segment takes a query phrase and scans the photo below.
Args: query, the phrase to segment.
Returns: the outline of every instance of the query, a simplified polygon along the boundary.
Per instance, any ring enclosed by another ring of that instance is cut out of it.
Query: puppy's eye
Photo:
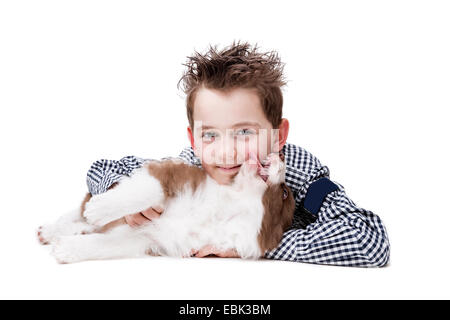
[[[288,196],[288,191],[285,185],[282,186],[283,190],[283,197],[282,195],[283,200],[286,200]]]

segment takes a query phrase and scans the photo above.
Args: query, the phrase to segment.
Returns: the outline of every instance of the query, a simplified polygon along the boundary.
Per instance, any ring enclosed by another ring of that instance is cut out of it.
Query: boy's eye
[[[255,130],[251,129],[241,129],[236,132],[236,133],[239,137],[240,134],[241,136],[244,135],[250,135],[255,133]]]
[[[217,135],[215,132],[203,132],[201,137],[202,137],[203,140],[209,141],[214,139]]]

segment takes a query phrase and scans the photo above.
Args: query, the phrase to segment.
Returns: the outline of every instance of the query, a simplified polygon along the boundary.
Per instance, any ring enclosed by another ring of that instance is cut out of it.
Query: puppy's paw
[[[101,227],[107,224],[113,220],[101,215],[95,210],[86,210],[84,214],[85,217],[87,222],[88,223],[92,225],[97,227]]]
[[[37,233],[38,241],[43,245],[47,245],[49,244],[58,236],[56,228],[52,225],[43,225],[38,228]]]
[[[107,199],[103,199],[103,197],[95,196],[90,201],[86,203],[85,208],[83,215],[88,223],[95,226],[103,226],[112,221],[116,219],[110,215],[112,209],[107,206]]]
[[[52,254],[59,264],[65,264],[78,262],[83,260],[81,256],[78,251],[80,248],[76,241],[74,241],[73,237],[59,237],[54,240],[51,254]]]
[[[57,237],[65,236],[87,234],[94,233],[97,229],[97,227],[88,224],[84,222],[67,222],[63,223],[59,223],[44,225],[39,227],[37,231],[37,237],[39,241],[42,245],[46,245],[51,244]]]

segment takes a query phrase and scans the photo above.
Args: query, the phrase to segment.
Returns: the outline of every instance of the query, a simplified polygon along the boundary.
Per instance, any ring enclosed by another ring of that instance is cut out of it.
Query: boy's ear
[[[192,149],[195,150],[194,138],[192,130],[189,125],[187,128],[187,130],[188,138],[190,142]]]
[[[283,118],[279,126],[278,136],[279,150],[277,150],[277,152],[281,151],[281,150],[286,143],[289,131],[289,121],[285,118]]]

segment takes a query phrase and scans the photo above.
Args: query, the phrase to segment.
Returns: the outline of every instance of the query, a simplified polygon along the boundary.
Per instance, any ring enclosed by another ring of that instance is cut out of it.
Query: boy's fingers
[[[132,221],[131,223],[131,217],[130,216],[132,215],[126,215],[125,217],[124,215],[125,222],[129,225],[131,226]]]
[[[133,215],[131,214],[129,215],[128,215],[124,217],[126,222],[130,227],[134,227],[136,226]]]
[[[204,257],[205,255],[206,257],[206,253],[205,250],[201,249],[193,256],[200,258]]]
[[[152,209],[158,213],[159,214],[160,214],[165,210],[161,207],[159,206],[155,206],[150,208]]]
[[[195,257],[199,257],[201,258],[211,254],[213,254],[215,253],[215,249],[212,246],[208,245],[199,250],[195,255]]]
[[[125,218],[126,223],[132,227],[136,227],[141,225],[147,223],[153,219],[157,219],[163,211],[163,208],[157,206],[153,208],[152,207],[145,210],[139,213],[126,215]]]
[[[238,257],[237,251],[234,249],[229,249],[223,252],[219,252],[215,254],[219,256],[219,257],[228,258]]]
[[[224,251],[220,251],[216,248],[212,246],[208,245],[200,249],[194,256],[200,258],[205,257],[209,255],[215,255],[219,257],[226,258],[232,258],[239,257],[238,253],[237,253],[236,249],[229,249]]]
[[[137,224],[140,225],[144,224],[149,222],[149,219],[140,212],[136,214],[135,215],[134,219]]]
[[[190,257],[197,256],[195,255],[199,252],[197,250],[193,249],[191,249],[189,257],[190,255]]]
[[[146,218],[150,220],[154,219],[159,218],[160,215],[162,211],[162,208],[158,207],[154,208],[151,207],[151,208],[145,210],[140,213]],[[157,210],[159,209],[160,211]]]
[[[136,213],[138,214],[133,214],[125,216],[125,220],[129,226],[130,225],[132,227],[136,227],[146,223],[150,221],[140,213]]]

